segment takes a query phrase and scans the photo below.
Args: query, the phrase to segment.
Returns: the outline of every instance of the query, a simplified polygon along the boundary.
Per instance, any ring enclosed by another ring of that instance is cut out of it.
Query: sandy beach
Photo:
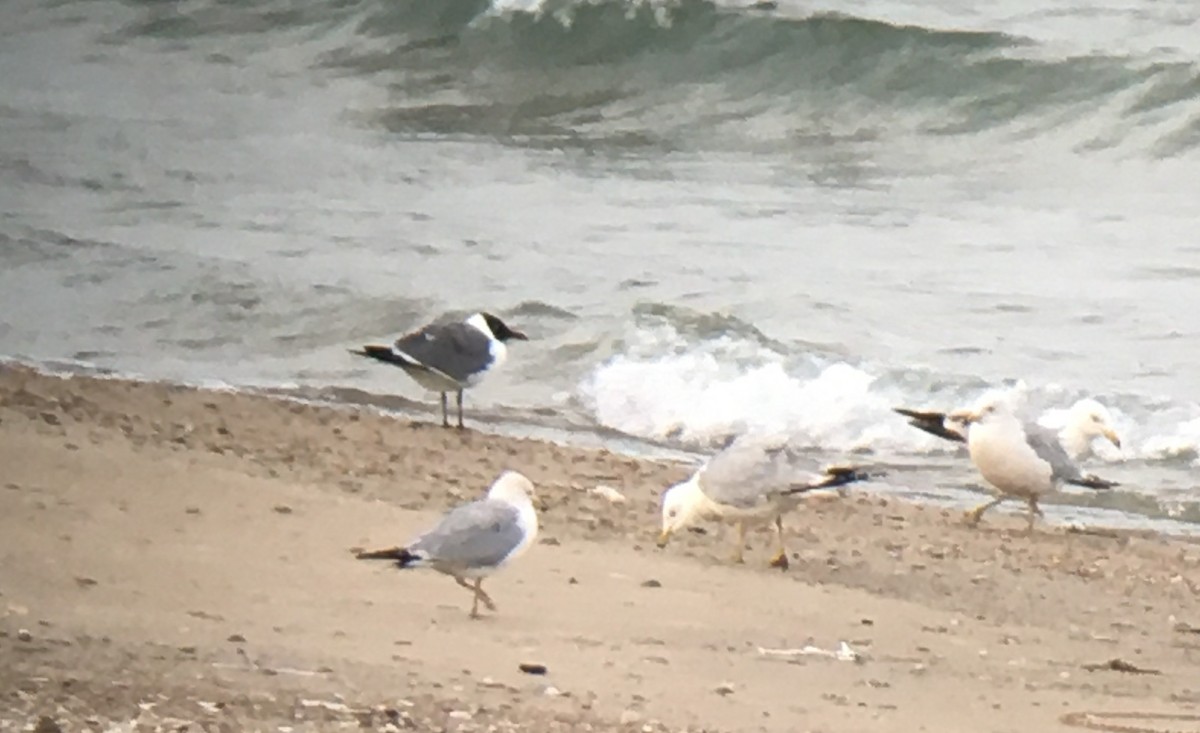
[[[768,568],[769,534],[754,533],[744,567],[727,564],[729,532],[715,527],[656,549],[659,492],[689,468],[585,449],[406,422],[365,409],[313,406],[247,394],[86,377],[59,378],[9,366],[0,370],[0,636],[1,730],[140,730],[292,731],[354,729],[441,731],[555,730],[862,731],[1200,731],[1200,545],[1183,539],[1108,531],[1089,533],[1045,527],[1026,537],[1020,517],[992,515],[979,531],[963,527],[960,515],[852,492],[844,499],[814,501],[790,519],[792,566],[786,574]],[[544,505],[541,539],[525,558],[486,585],[500,610],[476,622],[467,618],[470,596],[446,577],[353,561],[350,548],[403,543],[450,506],[477,496],[504,467],[522,471],[535,482]],[[845,641],[858,661],[763,650],[837,649]],[[615,504],[589,491],[603,483],[629,499]],[[544,676],[520,671],[529,662],[547,667]]]

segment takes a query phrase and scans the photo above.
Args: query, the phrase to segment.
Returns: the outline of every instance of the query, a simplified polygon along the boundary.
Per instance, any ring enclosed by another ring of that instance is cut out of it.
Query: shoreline
[[[68,362],[31,362],[14,359],[0,359],[0,370],[30,371],[50,378],[79,378],[262,398],[349,413],[360,409],[380,418],[414,426],[436,427],[436,404],[398,394],[381,394],[354,388],[232,384],[224,382],[178,382]],[[1100,474],[1122,479],[1115,491],[1125,494],[1114,500],[1094,492],[1065,487],[1046,498],[1044,524],[1059,528],[1156,534],[1200,540],[1200,502],[1184,502],[1172,509],[1157,494],[1121,488],[1121,484],[1136,485],[1121,473],[1122,464],[1106,464],[1098,468]],[[689,447],[625,434],[601,426],[586,425],[515,408],[498,408],[483,412],[468,420],[468,432],[508,439],[551,443],[569,449],[598,450],[636,460],[675,466],[696,467],[717,448]],[[860,462],[883,469],[892,478],[884,483],[894,490],[880,490],[880,482],[860,485],[857,492],[939,510],[964,511],[987,499],[990,492],[963,452],[947,452]],[[814,462],[827,464],[856,463],[854,451],[834,455],[813,446]],[[935,476],[941,479],[936,486],[920,487]],[[1001,504],[1000,512],[1011,510],[1015,503]],[[857,457],[871,459],[871,452]]]
[[[1189,539],[1122,531],[1075,533],[1043,525],[1025,537],[1021,517],[998,515],[975,532],[961,526],[958,513],[868,494],[811,502],[785,520],[793,567],[786,573],[768,569],[770,533],[751,532],[744,567],[727,564],[729,531],[710,524],[657,550],[658,492],[689,473],[685,466],[533,440],[410,423],[370,411],[316,406],[259,395],[77,376],[66,379],[3,366],[0,372],[0,649],[9,689],[24,689],[20,726],[47,715],[63,725],[146,716],[136,702],[157,699],[160,713],[271,731],[284,724],[307,730],[368,717],[375,728],[406,712],[419,730],[573,730],[848,731],[1075,730],[1062,716],[1084,712],[1197,714],[1200,611],[1200,544]],[[350,547],[405,541],[448,507],[478,496],[502,467],[530,475],[544,504],[538,545],[487,585],[500,610],[476,623],[466,620],[470,596],[435,572],[403,573],[353,562]],[[806,645],[833,650],[843,641],[862,656],[860,664],[798,654]],[[627,501],[615,505],[590,491],[600,483],[622,491]],[[517,671],[527,661],[549,666],[545,678]],[[75,684],[76,703],[59,704],[61,684]],[[1097,667],[1115,659],[1154,675]],[[102,695],[109,677],[121,680],[123,696]],[[1149,731],[1191,730],[1148,720]],[[794,650],[781,660],[761,650]]]
[[[126,372],[73,361],[51,360],[45,362],[0,356],[0,373],[6,370],[29,371],[51,378],[76,378],[113,381],[181,388],[205,392],[242,394],[339,410],[367,410],[388,418],[408,423],[435,425],[439,407],[428,399],[414,399],[403,395],[372,392],[355,387],[260,384],[238,384],[222,381],[186,381],[163,379],[132,372]],[[525,438],[595,449],[616,445],[624,448],[613,451],[638,459],[671,461],[700,460],[705,454],[704,449],[678,446],[662,441],[623,433],[601,425],[560,420],[556,422],[532,409],[501,406],[493,406],[467,419],[468,430],[484,434],[515,438]]]

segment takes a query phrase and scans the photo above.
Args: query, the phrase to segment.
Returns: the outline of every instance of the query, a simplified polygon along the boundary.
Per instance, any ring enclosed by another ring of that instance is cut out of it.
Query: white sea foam
[[[968,388],[930,393],[919,384],[888,379],[888,367],[813,356],[800,362],[750,340],[724,336],[691,343],[669,326],[636,329],[624,352],[597,366],[580,384],[577,395],[599,424],[638,437],[706,447],[733,434],[751,431],[786,432],[799,444],[834,452],[871,451],[878,455],[948,453],[960,448],[911,427],[891,408],[905,406],[948,410],[973,404],[982,394],[1000,395],[1033,414],[1046,428],[1062,429],[1074,397],[1057,385],[1033,386],[1021,382],[984,391]],[[1168,460],[1196,456],[1200,449],[1200,408],[1134,416],[1109,404],[1114,426],[1123,439],[1121,450],[1102,440],[1094,440],[1092,460],[1119,462],[1133,459]]]
[[[813,360],[810,369],[790,370],[781,354],[748,342],[724,337],[681,350],[679,336],[669,329],[639,330],[633,349],[598,366],[580,386],[580,396],[600,424],[636,436],[655,439],[674,439],[693,444],[713,443],[733,433],[752,431],[788,432],[800,444],[839,450],[885,449],[922,452],[948,449],[947,444],[910,428],[890,410],[901,396],[895,390],[878,388],[876,375],[862,367],[839,361]]]
[[[1193,465],[1200,466],[1200,417],[1177,424],[1174,430],[1168,433],[1154,435],[1146,439],[1141,448],[1142,457],[1166,459],[1185,457],[1192,458]]]

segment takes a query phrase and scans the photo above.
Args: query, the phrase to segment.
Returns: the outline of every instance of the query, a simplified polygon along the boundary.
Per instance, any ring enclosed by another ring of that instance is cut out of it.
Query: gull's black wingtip
[[[868,470],[860,467],[846,466],[834,466],[825,469],[825,477],[812,483],[793,485],[783,493],[792,495],[806,493],[812,491],[841,487],[849,484],[881,478],[887,475],[886,471],[878,470]]]
[[[953,442],[966,442],[966,437],[957,432],[947,429],[945,425],[946,413],[934,411],[924,411],[901,407],[893,407],[893,411],[909,419],[908,424],[932,435]]]
[[[902,407],[893,407],[892,411],[906,417],[923,420],[939,420],[944,419],[945,413],[930,411],[925,411]]]
[[[1073,480],[1069,480],[1068,483],[1079,486],[1096,490],[1105,490],[1114,488],[1120,486],[1119,482],[1108,480],[1089,474]]]
[[[389,346],[377,344],[368,344],[356,349],[350,349],[350,353],[377,358],[386,354],[392,354],[393,350]]]
[[[420,558],[412,553],[406,548],[394,547],[372,551],[367,551],[360,549],[355,549],[353,552],[356,559],[363,560],[379,560],[394,561],[399,567],[403,568],[407,567]]]
[[[402,358],[390,346],[369,344],[364,346],[359,349],[348,349],[349,353],[355,355],[369,358],[386,363],[397,365],[409,365],[409,363]]]
[[[886,471],[878,469],[866,469],[859,467],[834,466],[827,468],[825,472],[828,477],[827,481],[836,481],[835,485],[840,485],[883,478],[888,475]]]

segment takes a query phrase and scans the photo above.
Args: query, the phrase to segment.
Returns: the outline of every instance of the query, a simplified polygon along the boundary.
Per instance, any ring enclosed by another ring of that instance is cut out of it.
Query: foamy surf
[[[890,411],[906,397],[897,389],[878,386],[878,377],[863,366],[811,355],[790,356],[750,340],[723,336],[686,345],[686,339],[669,325],[636,330],[629,350],[596,367],[579,387],[580,397],[599,425],[643,438],[675,441],[698,446],[720,443],[733,434],[762,431],[787,432],[800,444],[833,451],[894,451],[919,453],[945,451],[954,447],[909,428]]]
[[[700,448],[719,444],[732,435],[747,432],[786,432],[799,444],[832,454],[869,453],[886,458],[953,453],[961,448],[912,428],[892,410],[897,406],[951,409],[968,404],[986,392],[1002,392],[1049,429],[1063,428],[1071,405],[1086,394],[1056,385],[1032,385],[1019,381],[1007,386],[981,389],[977,380],[937,377],[896,366],[832,359],[822,355],[788,354],[750,339],[724,336],[692,341],[668,324],[636,328],[625,351],[596,366],[578,386],[579,401],[599,426],[640,438]],[[1092,459],[1113,463],[1133,461],[1196,461],[1200,444],[1200,405],[1174,405],[1157,413],[1129,396],[1105,401],[1124,445],[1120,448],[1095,440]]]

